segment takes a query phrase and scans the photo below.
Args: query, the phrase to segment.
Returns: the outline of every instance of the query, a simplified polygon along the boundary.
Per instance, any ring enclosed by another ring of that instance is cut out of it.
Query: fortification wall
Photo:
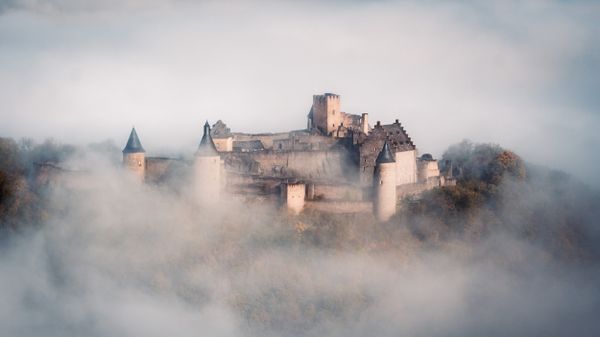
[[[343,200],[348,201],[363,201],[363,189],[360,187],[349,185],[341,185],[319,184],[314,184],[314,191],[315,199],[329,201],[339,201]]]
[[[237,165],[239,169],[245,169],[249,173],[271,176],[293,176],[302,179],[324,179],[336,181],[342,181],[349,176],[355,175],[355,165],[352,163],[348,152],[343,149],[338,150],[324,151],[263,151],[251,153],[247,153],[231,154],[227,161],[233,165],[237,162],[244,164]]]
[[[342,213],[346,214],[359,213],[372,213],[372,202],[366,201],[334,201],[330,202],[314,201],[305,201],[305,209],[315,210],[316,211],[330,213]]]
[[[396,185],[411,184],[417,182],[417,176],[416,153],[415,149],[409,151],[395,152],[396,170]]]
[[[438,160],[418,160],[417,164],[418,170],[418,182],[427,182],[429,178],[435,177],[439,177],[440,173],[438,164]]]
[[[397,186],[396,189],[397,199],[400,200],[403,198],[410,196],[418,196],[425,191],[430,190],[437,187],[444,186],[444,184],[440,176],[435,177],[430,177],[426,182],[422,182]]]
[[[274,133],[256,134],[234,133],[233,136],[233,141],[244,141],[259,140],[263,145],[264,149],[272,149],[274,140],[285,139],[289,138],[289,132],[283,133]]]
[[[297,214],[301,212],[304,208],[305,202],[305,184],[301,183],[291,183],[287,184],[282,184],[282,194],[283,200],[287,209],[293,213]]]
[[[163,179],[163,178],[169,171],[174,161],[173,159],[167,158],[158,158],[146,158],[146,180],[150,182],[157,182]]]
[[[218,152],[231,152],[233,149],[233,137],[227,137],[225,138],[213,138],[213,141]]]

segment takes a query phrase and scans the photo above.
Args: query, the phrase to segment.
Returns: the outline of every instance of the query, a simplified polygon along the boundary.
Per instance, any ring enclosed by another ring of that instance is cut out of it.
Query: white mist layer
[[[188,193],[176,193],[166,188],[138,185],[133,178],[97,157],[81,157],[71,165],[90,169],[57,181],[50,196],[52,211],[42,229],[7,242],[0,254],[0,335],[7,336],[338,336],[534,336],[561,335],[596,336],[600,329],[594,314],[600,306],[597,272],[558,263],[543,249],[503,233],[494,234],[484,242],[449,241],[437,247],[418,240],[407,230],[395,233],[398,246],[374,251],[331,249],[300,243],[298,233],[282,214],[268,205],[240,203],[225,199],[219,209],[205,209],[195,206]]]

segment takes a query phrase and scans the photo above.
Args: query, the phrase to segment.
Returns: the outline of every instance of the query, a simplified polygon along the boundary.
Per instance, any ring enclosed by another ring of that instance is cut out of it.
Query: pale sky
[[[62,142],[82,144],[110,139],[123,146],[133,124],[150,155],[193,150],[201,136],[203,121],[224,120],[234,131],[255,132],[281,131],[304,128],[313,93],[333,92],[342,95],[342,110],[351,113],[369,112],[371,121],[390,123],[399,118],[422,153],[429,152],[438,157],[448,145],[467,138],[477,142],[495,142],[518,153],[531,162],[561,169],[600,186],[598,172],[600,160],[600,137],[595,130],[600,124],[600,2],[588,1],[236,1],[150,1],[0,0],[0,136],[42,139],[52,137]]]

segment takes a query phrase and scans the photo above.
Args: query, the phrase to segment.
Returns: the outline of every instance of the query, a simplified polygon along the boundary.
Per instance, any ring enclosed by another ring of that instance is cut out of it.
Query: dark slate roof
[[[197,156],[217,156],[219,155],[210,133],[210,126],[207,120],[204,126],[204,133],[196,153]]]
[[[125,153],[144,153],[145,151],[141,144],[141,143],[137,135],[135,128],[132,128],[128,141],[125,147],[122,152]]]
[[[388,163],[392,163],[396,161],[395,160],[387,141],[386,140],[383,147],[376,160],[376,164]]]

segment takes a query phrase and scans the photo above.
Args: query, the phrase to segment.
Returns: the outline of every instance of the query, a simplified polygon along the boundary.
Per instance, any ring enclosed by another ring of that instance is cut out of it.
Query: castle
[[[220,120],[211,127],[206,121],[203,135],[192,163],[185,164],[169,158],[147,157],[134,127],[123,151],[123,164],[139,181],[160,182],[172,175],[176,167],[187,167],[198,201],[205,204],[218,202],[221,193],[244,198],[254,198],[275,199],[293,213],[298,213],[307,207],[330,212],[372,212],[381,222],[389,219],[396,211],[398,201],[405,196],[416,195],[432,187],[454,184],[454,179],[440,174],[438,163],[430,154],[417,155],[416,146],[398,120],[391,124],[383,125],[379,121],[373,126],[369,125],[367,112],[357,115],[343,112],[340,108],[340,96],[332,93],[313,96],[313,102],[307,117],[307,129],[278,133],[249,134],[233,132]]]

